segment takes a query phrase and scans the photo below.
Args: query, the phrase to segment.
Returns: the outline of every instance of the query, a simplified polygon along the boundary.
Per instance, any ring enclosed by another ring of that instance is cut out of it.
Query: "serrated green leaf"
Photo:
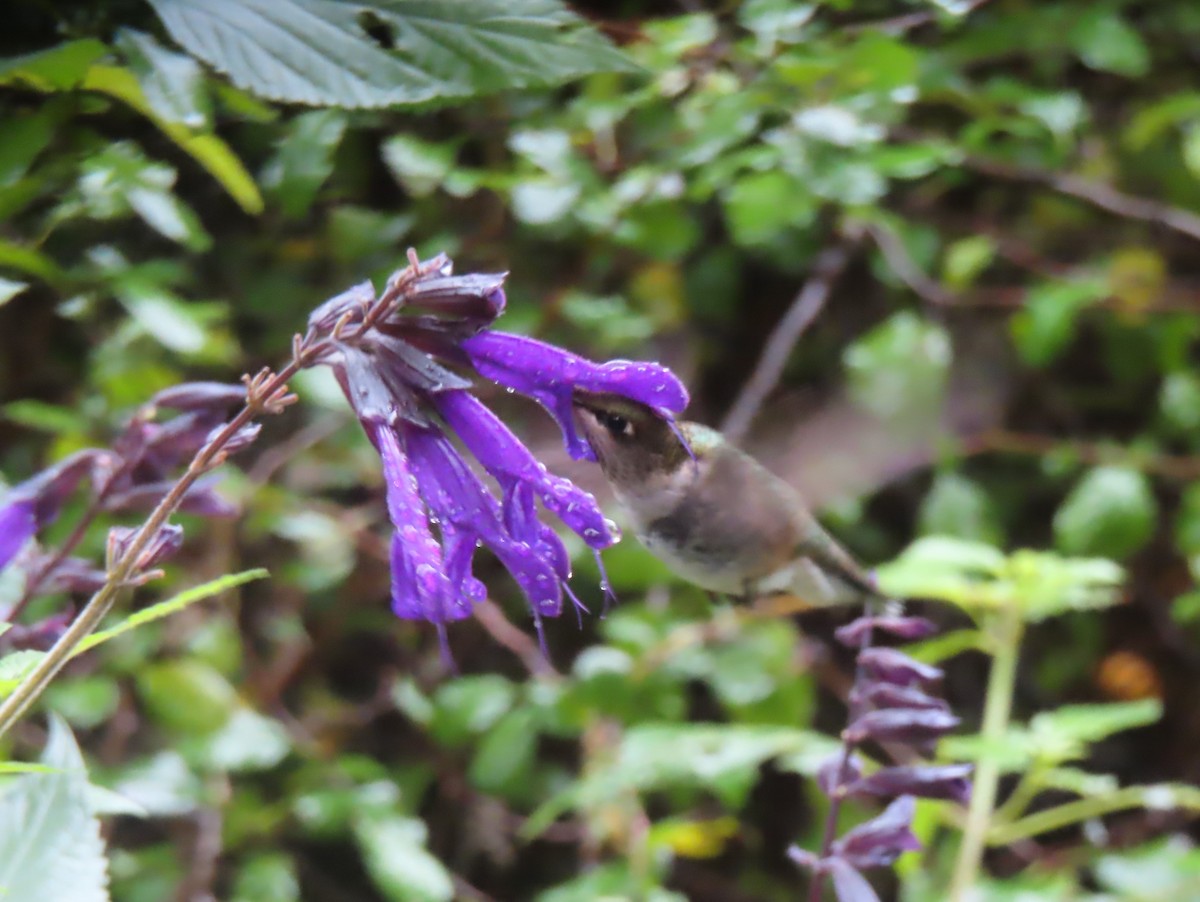
[[[468,4],[434,0],[382,0],[353,4],[336,0],[150,0],[171,36],[190,52],[229,76],[234,84],[273,100],[350,108],[369,108],[463,97],[509,89],[552,85],[598,71],[630,70],[628,59],[554,0],[477,0]]]
[[[0,798],[0,891],[12,900],[69,899],[73,902],[108,902],[108,872],[100,825],[91,808],[88,792],[89,785],[83,758],[68,726],[59,718],[51,716],[49,738],[40,762],[54,771],[23,776],[10,785]]]
[[[139,626],[162,618],[177,612],[198,601],[211,597],[248,582],[268,577],[270,572],[261,567],[234,574],[226,575],[186,590],[170,598],[137,611],[115,626],[92,634],[81,642],[73,654],[78,655],[98,645]]]

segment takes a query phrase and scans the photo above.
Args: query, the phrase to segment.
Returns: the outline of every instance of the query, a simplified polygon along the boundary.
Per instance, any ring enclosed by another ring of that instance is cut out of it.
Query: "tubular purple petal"
[[[940,669],[918,661],[895,649],[879,647],[873,647],[861,652],[858,657],[858,662],[873,679],[901,686],[909,686],[932,683],[941,679],[943,673]]]
[[[522,589],[536,612],[548,616],[558,616],[561,610],[562,595],[559,578],[552,565],[541,556],[534,545],[510,537],[502,523],[500,505],[477,478],[445,436],[436,430],[413,426],[406,430],[405,437],[416,475],[431,509],[437,517],[475,535],[494,552]]]
[[[4,568],[16,555],[37,530],[37,520],[35,514],[35,506],[32,500],[24,498],[16,498],[0,509],[0,569]]]
[[[919,850],[923,847],[910,829],[915,810],[914,798],[903,796],[894,801],[878,816],[854,828],[833,844],[834,853],[856,868],[862,869],[891,865],[902,852]]]
[[[523,336],[488,330],[464,340],[460,345],[480,374],[504,386],[531,397],[548,410],[560,425],[568,452],[576,459],[594,459],[593,453],[574,425],[571,398],[574,389],[619,394],[649,406],[668,419],[685,408],[688,402],[688,393],[680,381],[666,368],[654,363],[637,363],[619,360],[598,364],[551,345]]]
[[[184,411],[202,409],[215,409],[222,412],[234,405],[244,403],[246,398],[246,389],[244,385],[225,383],[200,381],[180,384],[163,390],[155,394],[150,401],[150,405]]]
[[[393,611],[403,619],[422,619],[439,624],[469,616],[470,607],[454,603],[448,577],[443,566],[442,550],[431,534],[425,508],[418,492],[418,485],[395,430],[374,423],[368,431],[381,456],[387,488],[386,495],[389,517],[395,529],[391,546]]]
[[[825,761],[819,768],[816,776],[817,784],[826,795],[832,798],[839,789],[844,785],[858,781],[862,775],[862,759],[857,755],[851,755],[845,766],[843,774],[843,758],[842,754],[836,754]]]
[[[873,708],[924,708],[948,711],[950,707],[945,700],[928,694],[913,686],[897,686],[891,683],[871,682],[866,685],[865,690],[860,693],[858,688],[852,689],[852,701],[861,701]]]
[[[468,449],[506,492],[515,479],[527,484],[538,494],[546,508],[554,513],[592,548],[605,548],[613,544],[618,538],[600,509],[594,497],[567,479],[548,473],[529,450],[490,409],[472,395],[464,391],[447,391],[433,396],[433,402],[445,420],[460,437]]]
[[[836,855],[826,861],[826,869],[830,876],[838,902],[880,902],[879,897],[864,876],[847,861]]]
[[[973,767],[967,763],[954,765],[896,766],[883,768],[865,777],[861,777],[846,786],[847,794],[857,796],[879,796],[892,797],[903,795],[953,801],[965,805],[969,800],[972,786],[971,781]]]
[[[958,725],[960,719],[946,711],[926,708],[916,709],[893,708],[866,712],[854,720],[845,730],[848,741],[857,744],[867,740],[904,742],[922,745],[947,733]]]
[[[879,615],[860,617],[835,631],[835,637],[844,645],[855,648],[860,646],[864,634],[870,631],[884,632],[901,639],[910,640],[923,638],[933,634],[937,628],[933,622],[925,618],[907,616]]]

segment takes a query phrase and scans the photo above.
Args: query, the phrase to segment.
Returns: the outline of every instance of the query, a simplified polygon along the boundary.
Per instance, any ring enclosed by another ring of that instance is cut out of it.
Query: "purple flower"
[[[577,388],[621,394],[648,404],[668,419],[687,404],[687,391],[669,371],[657,364],[620,361],[596,363],[540,341],[487,329],[505,308],[504,274],[453,276],[449,260],[443,256],[396,273],[378,299],[368,284],[357,286],[321,305],[309,318],[310,330],[331,335],[327,350],[316,361],[330,367],[384,462],[389,517],[395,530],[392,549],[393,609],[402,618],[427,620],[437,625],[444,644],[445,623],[467,617],[487,592],[472,571],[475,548],[487,547],[510,573],[526,597],[540,636],[543,618],[559,616],[565,596],[582,609],[569,587],[570,561],[561,537],[539,516],[539,505],[578,535],[596,553],[617,541],[618,534],[592,496],[565,478],[552,474],[494,413],[474,395],[469,369],[511,390],[531,397],[556,417],[571,455],[591,459],[591,449],[575,430],[571,397]],[[451,438],[454,434],[495,484],[495,490],[477,474]]]
[[[872,819],[854,828],[833,844],[833,853],[859,869],[891,865],[904,851],[918,851],[922,846],[910,829],[915,811],[914,799],[910,796],[901,796],[893,801],[883,812]]]
[[[689,401],[686,389],[670,371],[660,365],[619,360],[598,364],[548,344],[525,337],[498,332],[482,332],[461,343],[477,372],[496,382],[536,400],[556,419],[563,433],[567,452],[575,459],[595,460],[594,453],[586,441],[576,430],[573,417],[572,396],[574,389],[619,394],[655,409],[666,419],[683,410]]]
[[[76,453],[12,488],[0,500],[0,568],[5,567],[36,532],[54,521],[63,505],[79,484],[97,465],[103,455],[99,452],[89,450]]]
[[[971,776],[974,766],[966,764],[918,766],[900,765],[882,768],[865,777],[857,776],[843,789],[846,794],[854,796],[888,796],[909,795],[926,798],[949,800],[966,805],[971,793]]]
[[[6,566],[17,553],[34,534],[37,528],[34,502],[27,498],[17,498],[0,509],[0,569]]]

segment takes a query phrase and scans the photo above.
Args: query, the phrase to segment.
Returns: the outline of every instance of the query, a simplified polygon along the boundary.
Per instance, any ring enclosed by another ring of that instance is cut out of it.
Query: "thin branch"
[[[899,279],[917,295],[931,304],[939,306],[950,306],[956,302],[956,298],[922,270],[911,257],[903,243],[893,231],[878,223],[868,223],[863,227],[879,248],[889,266]]]
[[[955,24],[960,24],[971,14],[990,1],[988,0],[970,0],[960,13],[949,13],[942,9],[932,9],[905,14],[888,19],[851,24],[844,27],[846,33],[853,34],[869,31],[878,31],[891,35],[900,35],[945,17],[951,17]]]
[[[1087,465],[1121,464],[1149,473],[1180,481],[1189,482],[1200,478],[1200,456],[1175,455],[1135,449],[1113,444],[1002,430],[992,430],[966,440],[963,448],[964,454],[1003,453],[1039,456],[1051,454],[1070,455]]]
[[[766,398],[776,386],[796,343],[819,314],[830,296],[833,285],[845,269],[858,238],[842,239],[817,255],[810,277],[770,336],[755,368],[727,415],[721,428],[730,440],[735,442],[743,436]]]
[[[498,606],[488,598],[475,606],[474,617],[491,637],[499,644],[513,652],[533,676],[561,676],[558,672],[542,653],[537,643],[529,635],[512,625]]]
[[[960,161],[961,166],[996,178],[1040,184],[1121,217],[1163,226],[1200,242],[1200,216],[1178,207],[1124,193],[1106,184],[1068,173],[1061,173],[1008,163],[967,154]]]

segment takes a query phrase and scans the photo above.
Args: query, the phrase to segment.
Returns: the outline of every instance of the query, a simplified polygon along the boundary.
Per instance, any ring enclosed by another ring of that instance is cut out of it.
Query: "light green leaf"
[[[29,649],[10,652],[0,659],[0,698],[6,697],[12,693],[19,684],[37,665],[44,656],[44,652]]]
[[[382,0],[353,4],[336,0],[150,0],[171,36],[191,53],[228,75],[234,84],[268,98],[286,102],[359,108],[419,103],[518,88],[552,85],[598,71],[630,70],[630,62],[596,32],[554,0],[474,0],[469,4],[438,0]]]
[[[851,392],[857,402],[877,414],[895,419],[905,412],[930,409],[938,404],[952,358],[949,336],[941,326],[909,311],[901,311],[848,346],[843,355]]]
[[[991,501],[986,492],[975,482],[958,473],[948,472],[938,474],[917,515],[921,533],[950,535],[994,545],[999,543],[1002,535]]]
[[[49,737],[41,762],[55,771],[25,775],[10,785],[0,798],[0,887],[8,900],[68,899],[77,902],[108,902],[107,862],[99,822],[92,812],[88,792],[89,785],[83,758],[68,726],[59,718],[51,717]]]
[[[429,732],[441,742],[451,745],[461,743],[471,736],[489,729],[509,710],[515,700],[515,687],[506,679],[494,673],[459,678],[440,687],[434,698],[434,712],[429,727]]]
[[[1053,523],[1056,542],[1059,548],[1070,554],[1093,554],[1116,559],[1124,558],[1141,547],[1153,534],[1157,513],[1157,504],[1147,479],[1143,473],[1126,467],[1106,466],[1092,469],[1076,484],[1055,515]]]
[[[45,91],[67,90],[76,87],[83,78],[91,65],[108,53],[108,48],[100,41],[90,38],[65,43],[49,49],[17,57],[11,57],[0,60],[0,84],[24,84],[35,89]]]
[[[1134,78],[1145,76],[1150,64],[1150,54],[1140,34],[1125,22],[1116,10],[1101,4],[1081,12],[1067,36],[1083,63],[1092,68]]]
[[[448,870],[426,848],[426,827],[423,821],[413,818],[363,818],[355,826],[355,835],[362,852],[365,865],[376,885],[387,899],[397,902],[447,902],[454,898],[454,887]]]
[[[424,141],[414,136],[401,134],[393,136],[385,141],[382,148],[383,159],[390,172],[413,197],[427,197],[439,188],[455,166],[455,148],[449,144]]]
[[[191,735],[210,736],[227,724],[239,706],[236,690],[216,669],[195,659],[186,658],[153,663],[142,668],[137,674],[136,682],[139,696],[154,720],[172,730]]]
[[[278,151],[264,168],[261,179],[265,188],[269,189],[286,214],[293,217],[300,217],[308,212],[319,190],[333,170],[335,154],[345,132],[347,121],[345,114],[335,110],[317,110],[301,114],[290,121],[287,134],[280,140]]]
[[[1049,363],[1064,349],[1074,336],[1077,319],[1081,311],[1104,297],[1108,288],[1099,281],[1045,283],[1030,290],[1023,309],[1011,318],[1011,327],[1014,341],[1023,358],[1033,366],[1043,366]]]
[[[285,727],[276,720],[258,713],[248,708],[239,708],[219,731],[204,738],[200,750],[205,764],[212,770],[226,772],[254,772],[268,770],[280,763],[291,750],[291,740]]]
[[[234,574],[226,575],[186,590],[170,598],[137,611],[115,626],[92,634],[80,643],[74,654],[78,655],[98,645],[141,625],[161,619],[203,599],[214,596],[251,581],[268,577],[269,571],[261,567]]]

